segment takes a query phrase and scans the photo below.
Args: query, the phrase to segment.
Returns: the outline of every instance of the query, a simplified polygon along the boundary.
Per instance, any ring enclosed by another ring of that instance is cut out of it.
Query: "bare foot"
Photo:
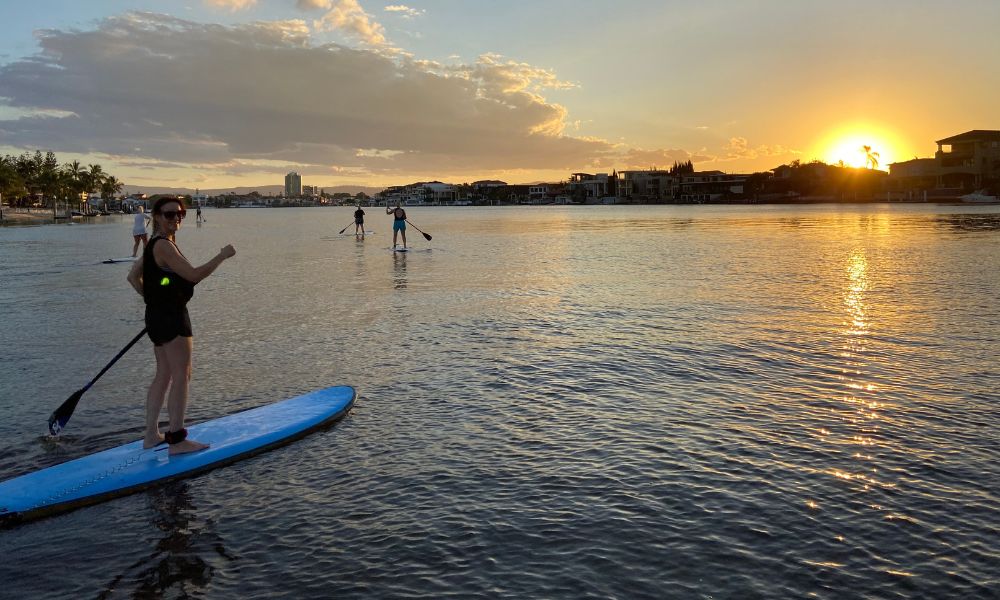
[[[164,442],[164,435],[156,431],[156,434],[152,437],[147,434],[144,438],[143,449],[149,449],[159,445]]]
[[[195,452],[209,448],[209,444],[202,443],[188,439],[175,444],[170,445],[169,450],[169,455],[175,455]]]

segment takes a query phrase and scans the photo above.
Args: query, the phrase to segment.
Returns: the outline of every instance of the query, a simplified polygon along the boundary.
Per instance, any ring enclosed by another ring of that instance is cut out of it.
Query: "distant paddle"
[[[84,393],[107,371],[130,349],[145,335],[147,330],[145,328],[137,335],[87,384],[73,394],[61,405],[52,413],[48,420],[48,427],[50,432],[53,436],[58,435],[65,426],[71,417],[79,401]]]
[[[356,224],[355,223],[353,220],[350,224],[338,232],[339,234],[343,234],[346,230],[348,228],[352,225]]]
[[[411,221],[406,220],[407,223],[412,226],[419,232],[420,232],[427,241],[431,241],[432,240],[432,236],[426,233],[421,230],[416,226],[410,222]]]

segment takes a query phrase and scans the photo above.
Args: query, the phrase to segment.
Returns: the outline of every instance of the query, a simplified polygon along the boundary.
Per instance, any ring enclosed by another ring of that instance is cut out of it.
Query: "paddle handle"
[[[104,374],[129,350],[147,333],[147,329],[145,328],[140,332],[89,382],[82,389],[82,391],[86,391]]]

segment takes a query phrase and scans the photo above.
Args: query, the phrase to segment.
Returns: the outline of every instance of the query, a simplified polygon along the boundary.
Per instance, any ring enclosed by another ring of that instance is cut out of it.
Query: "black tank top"
[[[145,304],[160,307],[184,307],[193,296],[194,284],[181,277],[177,274],[161,267],[156,264],[153,249],[156,243],[165,238],[158,236],[151,239],[144,249],[143,258],[143,295]],[[167,243],[171,243],[168,239]]]

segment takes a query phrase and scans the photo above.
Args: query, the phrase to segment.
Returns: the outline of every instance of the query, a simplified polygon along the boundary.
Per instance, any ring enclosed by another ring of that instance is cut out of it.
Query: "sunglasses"
[[[181,209],[176,211],[174,210],[162,211],[161,213],[165,219],[170,220],[180,219],[183,220],[186,216],[186,209]]]

